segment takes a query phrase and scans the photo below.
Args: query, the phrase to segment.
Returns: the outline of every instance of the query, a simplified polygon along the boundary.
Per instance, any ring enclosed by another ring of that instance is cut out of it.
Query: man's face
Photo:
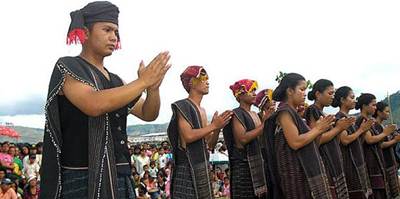
[[[114,50],[116,49],[118,40],[118,25],[108,22],[97,22],[93,24],[88,32],[88,36],[86,41],[85,41],[84,45],[92,50],[97,54],[104,57],[107,56],[111,55]]]
[[[192,89],[198,92],[203,95],[207,95],[209,92],[209,78],[207,74],[206,74],[204,70],[201,73],[199,78],[193,78],[192,81]]]
[[[246,93],[242,94],[238,96],[239,100],[239,102],[243,102],[247,104],[251,104],[250,105],[255,103],[256,97],[256,89],[254,89]]]

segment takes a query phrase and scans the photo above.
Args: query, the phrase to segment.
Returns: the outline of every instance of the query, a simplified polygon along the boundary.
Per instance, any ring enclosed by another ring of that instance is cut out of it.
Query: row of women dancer
[[[307,83],[302,75],[294,73],[286,74],[275,89],[265,89],[257,93],[257,81],[246,79],[235,82],[230,88],[239,106],[231,111],[229,110],[221,114],[215,113],[211,122],[207,122],[205,109],[200,105],[204,95],[208,94],[208,75],[203,67],[191,66],[182,73],[181,80],[189,96],[172,104],[174,114],[168,129],[169,138],[174,149],[175,161],[172,179],[171,193],[173,198],[213,198],[209,177],[207,148],[213,148],[221,130],[229,152],[231,198],[316,199],[370,199],[395,198],[399,196],[399,183],[397,175],[397,166],[393,148],[400,139],[400,135],[396,134],[396,125],[382,125],[389,118],[390,110],[386,103],[377,101],[373,94],[365,93],[356,98],[351,88],[346,85],[335,90],[333,82],[325,79],[317,80],[307,95],[309,100],[313,101],[312,105],[305,107]],[[324,114],[324,107],[338,107],[339,111],[334,115]],[[348,113],[354,109],[361,110],[356,118]],[[250,109],[254,105],[261,110],[257,113]],[[275,111],[276,101],[278,105]]]

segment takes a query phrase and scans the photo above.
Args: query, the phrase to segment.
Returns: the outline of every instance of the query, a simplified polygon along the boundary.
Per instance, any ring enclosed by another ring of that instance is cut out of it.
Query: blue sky
[[[224,0],[180,1],[176,0],[162,1],[149,0],[145,1],[120,1],[111,1],[120,7],[120,29],[122,48],[106,60],[106,65],[110,71],[120,75],[127,82],[134,80],[139,63],[142,59],[147,63],[160,51],[170,50],[172,66],[161,88],[162,107],[160,117],[154,123],[163,123],[168,121],[171,115],[170,103],[187,96],[179,81],[179,74],[189,65],[204,65],[210,75],[211,93],[204,98],[204,106],[210,115],[216,110],[221,111],[235,107],[236,103],[228,87],[237,79],[248,78],[257,80],[261,88],[273,88],[277,85],[275,78],[279,71],[297,72],[314,82],[321,78],[332,79],[336,87],[347,85],[352,87],[357,93],[368,92],[376,94],[379,99],[383,99],[387,92],[393,93],[399,90],[400,58],[400,1],[350,1],[346,0],[330,1],[313,0],[295,1],[248,1]],[[0,66],[0,122],[9,121],[19,124],[38,127],[43,126],[42,112],[49,79],[55,62],[59,57],[77,55],[80,51],[80,46],[65,46],[65,39],[70,20],[68,13],[85,5],[90,1],[67,0],[59,1],[7,1],[2,4],[3,10],[0,15],[3,20],[0,35],[2,39]],[[128,123],[144,123],[132,117]]]

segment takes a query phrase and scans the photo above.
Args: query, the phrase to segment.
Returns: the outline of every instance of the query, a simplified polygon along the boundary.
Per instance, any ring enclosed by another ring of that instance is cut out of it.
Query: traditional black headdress
[[[82,45],[85,41],[85,26],[87,29],[89,25],[98,22],[110,22],[118,25],[118,17],[119,11],[118,7],[111,3],[107,1],[97,1],[95,2],[91,2],[81,9],[74,11],[70,13],[71,19],[71,23],[68,31],[67,40],[67,44],[78,43],[78,40]],[[119,35],[117,35],[118,39],[117,45],[116,49],[120,48],[120,40]]]

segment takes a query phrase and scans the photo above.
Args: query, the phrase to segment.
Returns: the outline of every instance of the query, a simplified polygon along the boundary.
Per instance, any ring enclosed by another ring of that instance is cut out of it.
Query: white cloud
[[[171,114],[170,103],[187,96],[180,83],[179,75],[187,65],[204,65],[210,75],[211,93],[204,98],[204,104],[210,115],[215,110],[229,109],[236,105],[228,87],[238,78],[252,78],[258,80],[262,88],[276,86],[275,75],[280,71],[301,73],[313,82],[320,78],[327,78],[333,81],[336,86],[348,85],[357,91],[374,93],[382,100],[388,91],[392,93],[398,90],[398,77],[400,70],[400,29],[398,25],[400,1],[347,1],[341,0],[332,2],[315,0],[297,1],[230,1],[226,0],[180,1],[176,0],[164,1],[112,1],[120,7],[120,29],[122,40],[122,49],[106,60],[107,67],[128,82],[136,78],[138,63],[143,59],[147,63],[160,51],[169,50],[172,56],[171,61],[173,66],[167,75],[161,90],[162,104],[160,118],[155,122],[167,122]],[[0,85],[0,103],[4,104],[33,95],[46,95],[48,83],[53,66],[58,57],[79,54],[79,46],[65,46],[66,32],[70,21],[69,12],[84,6],[88,1],[47,1],[8,1],[4,3],[6,8],[0,14],[3,27],[0,35],[3,40],[2,56],[0,67],[1,74]],[[134,123],[139,121],[129,119]]]

